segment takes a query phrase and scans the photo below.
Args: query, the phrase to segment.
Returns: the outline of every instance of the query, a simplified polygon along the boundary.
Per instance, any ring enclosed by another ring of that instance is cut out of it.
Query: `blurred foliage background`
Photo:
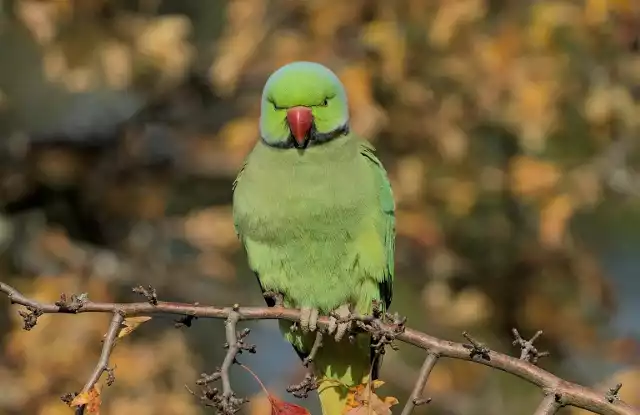
[[[0,279],[41,300],[55,301],[61,292],[87,292],[94,301],[134,300],[131,286],[154,284],[162,299],[223,305],[263,305],[262,297],[232,228],[231,181],[256,140],[260,90],[271,71],[293,60],[315,60],[330,66],[344,82],[350,98],[353,130],[374,142],[390,174],[397,202],[397,275],[393,310],[408,316],[410,326],[453,341],[466,329],[499,351],[514,353],[510,328],[517,327],[526,338],[543,328],[539,348],[553,352],[540,365],[568,379],[602,387],[623,381],[622,398],[640,406],[640,291],[638,245],[640,241],[640,175],[636,174],[640,117],[640,3],[634,0],[348,0],[0,0]],[[0,317],[0,414],[70,414],[58,396],[79,389],[94,366],[109,316],[43,316],[34,330],[24,333],[17,313],[5,300]],[[170,320],[156,319],[142,326],[115,349],[116,383],[103,391],[104,414],[202,414],[207,412],[183,387],[221,363],[223,338],[220,321],[197,321],[190,330],[176,330]],[[465,362],[443,361],[436,366],[425,392],[435,400],[419,414],[531,414],[541,396],[539,391],[508,375]],[[258,354],[244,358],[273,392],[288,400],[284,388],[302,377],[301,365],[271,321],[251,324]],[[423,358],[421,351],[405,347],[386,356],[382,374],[386,392],[406,400]],[[238,394],[252,396],[245,413],[270,414],[256,382],[239,369],[232,374]],[[313,413],[319,409],[315,398],[306,401]]]

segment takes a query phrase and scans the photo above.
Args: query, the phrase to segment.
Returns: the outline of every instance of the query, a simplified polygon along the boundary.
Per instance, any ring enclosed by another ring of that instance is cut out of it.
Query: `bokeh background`
[[[640,3],[634,0],[350,0],[0,0],[0,279],[39,299],[53,301],[63,292],[87,292],[93,300],[135,300],[131,286],[153,284],[162,299],[223,305],[263,305],[263,299],[232,228],[231,181],[256,140],[260,90],[270,72],[293,60],[315,60],[330,66],[344,82],[350,98],[353,130],[375,143],[389,173],[397,202],[397,274],[393,309],[408,317],[410,326],[455,341],[465,329],[498,350],[517,354],[510,337],[514,326],[526,337],[543,328],[539,347],[553,353],[540,364],[567,379],[604,388],[623,381],[622,398],[640,406],[640,255],[640,182],[638,145],[640,120]],[[96,363],[109,315],[43,316],[32,332],[23,332],[16,310],[3,301],[0,316],[0,414],[69,415],[59,395],[79,389]],[[155,318],[128,337],[114,351],[117,382],[103,391],[103,414],[195,415],[209,413],[183,387],[220,364],[224,352],[222,322],[197,320],[191,329],[174,329],[171,319]],[[415,413],[450,414],[531,414],[541,396],[538,390],[506,374],[464,362],[441,361],[426,386],[433,403]],[[249,324],[259,354],[243,358],[275,395],[294,401],[283,389],[302,378],[301,365],[272,322]],[[406,399],[423,359],[423,352],[405,346],[386,356],[381,394]],[[270,414],[258,384],[239,368],[231,373],[238,394],[252,397],[245,414]],[[316,397],[303,403],[317,414]]]

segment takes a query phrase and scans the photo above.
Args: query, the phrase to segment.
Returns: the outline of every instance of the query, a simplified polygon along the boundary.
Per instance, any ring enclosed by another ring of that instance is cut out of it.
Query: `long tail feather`
[[[372,371],[370,355],[369,339],[364,335],[359,335],[354,345],[347,340],[337,343],[328,339],[324,347],[320,350],[314,364],[320,378],[320,382],[318,390],[323,415],[343,415],[347,402],[349,389],[368,382]]]

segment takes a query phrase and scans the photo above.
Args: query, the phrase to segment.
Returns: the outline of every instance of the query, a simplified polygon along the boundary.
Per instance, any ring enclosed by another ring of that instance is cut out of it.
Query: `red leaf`
[[[306,409],[298,405],[283,401],[272,395],[268,395],[272,405],[272,415],[311,415]]]
[[[251,369],[246,366],[241,364],[240,366],[249,372],[255,379],[259,384],[267,396],[271,404],[272,408],[271,415],[311,415],[306,409],[298,405],[287,402],[281,400],[275,396],[269,393],[265,386],[259,378]]]

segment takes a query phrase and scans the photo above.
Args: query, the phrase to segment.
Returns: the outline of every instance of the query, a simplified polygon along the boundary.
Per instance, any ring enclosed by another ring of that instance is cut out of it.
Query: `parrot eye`
[[[333,94],[328,96],[317,106],[324,107],[328,106],[330,100],[331,100],[336,96],[334,95]]]
[[[267,100],[272,104],[274,109],[277,110],[283,110],[287,108],[281,107],[279,107],[274,100],[270,99]]]

